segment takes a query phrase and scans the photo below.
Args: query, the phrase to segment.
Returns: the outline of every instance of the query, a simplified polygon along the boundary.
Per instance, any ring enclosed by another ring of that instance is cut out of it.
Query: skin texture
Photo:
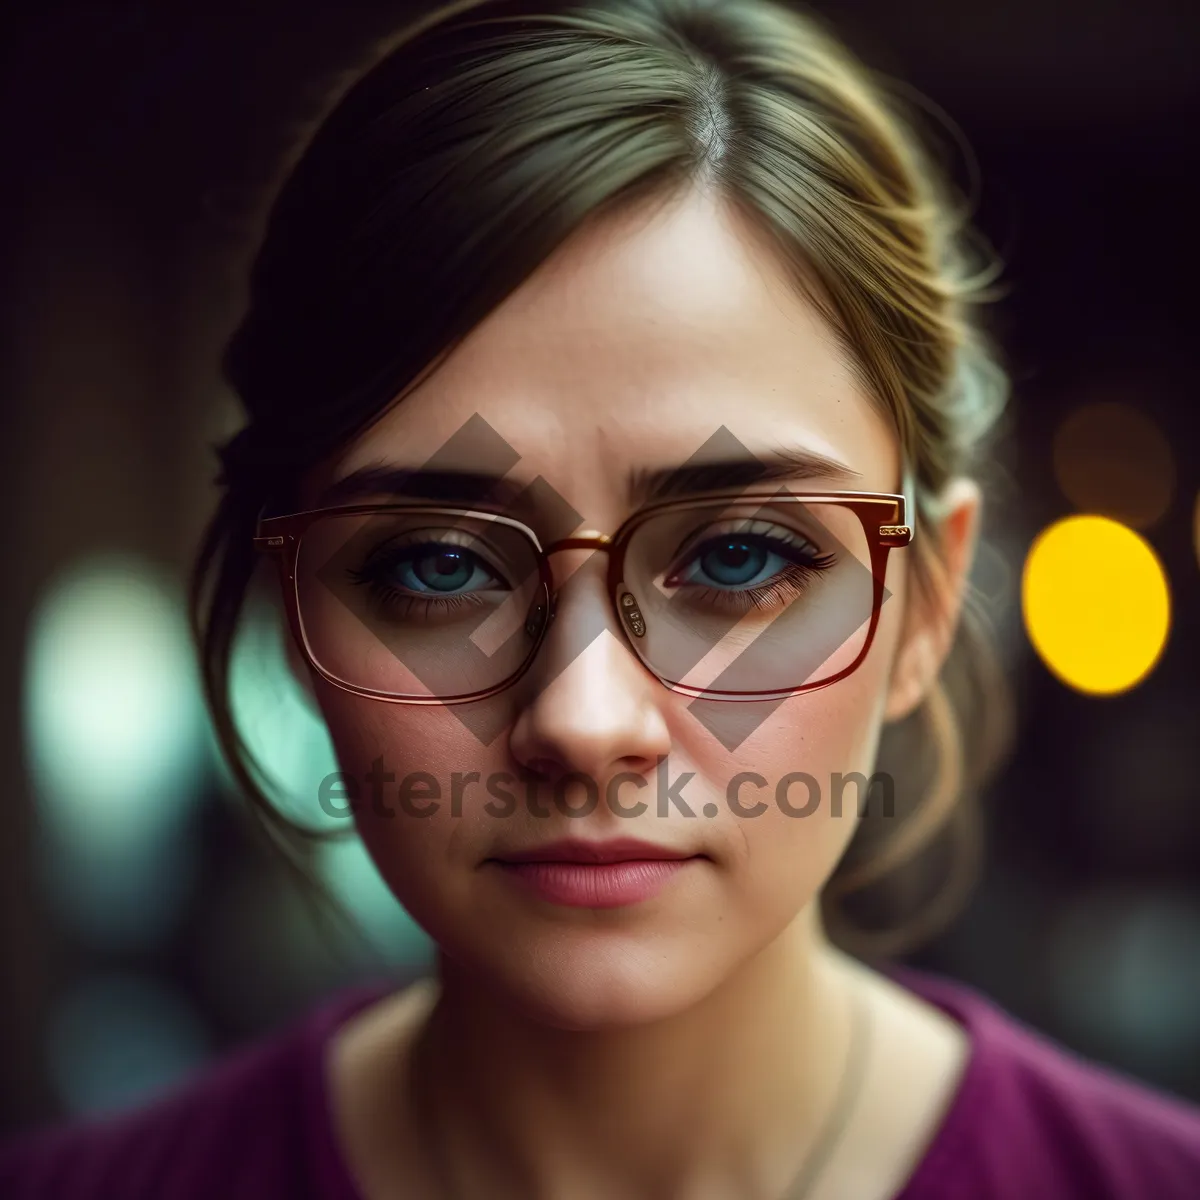
[[[456,1195],[780,1197],[801,1167],[846,1063],[851,994],[863,995],[876,1023],[865,1091],[842,1146],[812,1195],[890,1196],[903,1182],[949,1100],[965,1053],[961,1033],[922,1004],[832,951],[821,933],[815,902],[855,831],[855,803],[797,821],[773,804],[752,820],[731,812],[725,786],[738,771],[753,770],[773,782],[791,771],[871,773],[882,724],[909,711],[929,688],[948,647],[975,533],[978,493],[965,481],[948,490],[941,537],[945,570],[937,605],[917,602],[910,550],[892,551],[877,639],[859,670],[834,685],[782,703],[731,753],[630,653],[604,590],[604,556],[571,550],[555,555],[560,611],[532,670],[512,689],[482,702],[502,715],[503,734],[484,747],[450,709],[382,704],[311,679],[344,770],[364,779],[378,757],[395,776],[427,770],[445,784],[452,772],[537,771],[548,789],[566,771],[584,771],[601,785],[624,770],[655,780],[655,762],[667,755],[672,779],[693,771],[683,794],[694,813],[712,800],[718,815],[618,817],[602,805],[585,818],[486,815],[482,788],[465,789],[460,815],[357,814],[359,832],[390,888],[440,946],[440,981],[377,1007],[342,1031],[331,1066],[337,1118],[348,1161],[371,1198],[404,1184],[430,1195],[452,1194],[417,1112],[455,1114],[439,1124]],[[681,464],[723,424],[752,452],[782,443],[837,459],[849,469],[843,482],[824,480],[810,490],[899,491],[900,447],[889,419],[863,394],[842,348],[752,229],[712,194],[695,191],[599,220],[578,234],[349,448],[311,477],[309,497],[361,467],[421,464],[476,412],[520,453],[514,478],[544,477],[596,529],[612,532],[630,512],[626,471]],[[651,901],[610,910],[554,906],[526,896],[484,861],[499,851],[566,837],[637,837],[700,856]],[[601,619],[607,627],[577,654],[579,634]]]

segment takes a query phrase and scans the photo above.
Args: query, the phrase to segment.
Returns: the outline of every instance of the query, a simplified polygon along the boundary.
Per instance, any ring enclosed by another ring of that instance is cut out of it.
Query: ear
[[[918,527],[917,536],[932,543],[922,564],[929,578],[921,583],[915,579],[914,564],[909,564],[904,629],[896,652],[883,719],[894,722],[910,714],[931,691],[953,644],[978,539],[981,508],[981,492],[975,481],[960,477],[947,484],[934,508],[939,515],[935,526]]]

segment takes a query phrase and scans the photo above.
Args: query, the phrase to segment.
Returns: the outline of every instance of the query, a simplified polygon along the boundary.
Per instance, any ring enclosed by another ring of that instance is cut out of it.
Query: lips
[[[568,908],[613,909],[636,905],[660,895],[676,877],[694,873],[706,857],[634,839],[620,839],[600,842],[571,839],[498,854],[488,861],[492,869],[527,895],[545,903]]]
[[[691,852],[674,849],[635,839],[624,838],[605,841],[590,841],[578,839],[567,839],[544,844],[526,849],[501,853],[494,856],[495,861],[509,864],[559,862],[581,864],[608,864],[639,861],[678,861],[699,856]]]

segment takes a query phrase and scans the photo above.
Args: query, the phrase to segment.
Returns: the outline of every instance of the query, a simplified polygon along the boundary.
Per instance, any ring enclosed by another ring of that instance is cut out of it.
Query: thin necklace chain
[[[828,1113],[823,1127],[798,1175],[780,1200],[806,1200],[833,1153],[840,1145],[854,1111],[866,1077],[870,1054],[871,1013],[862,988],[851,988],[851,1028],[845,1063],[835,1100]]]
[[[806,1200],[834,1152],[840,1145],[857,1104],[865,1078],[870,1056],[871,1013],[862,989],[851,988],[851,1027],[846,1058],[834,1102],[829,1111],[822,1129],[798,1174],[779,1200]],[[433,1148],[439,1182],[449,1187],[449,1200],[461,1200],[460,1193],[451,1181],[451,1174],[442,1131],[437,1122],[428,1120],[429,1115],[426,1111],[427,1133]]]

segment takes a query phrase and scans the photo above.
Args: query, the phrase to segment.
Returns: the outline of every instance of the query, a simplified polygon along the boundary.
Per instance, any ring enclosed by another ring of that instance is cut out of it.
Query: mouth
[[[677,877],[707,860],[707,856],[630,839],[601,842],[567,840],[500,854],[486,861],[526,895],[553,905],[578,908],[609,909],[634,905],[657,896]]]
[[[706,856],[694,852],[676,849],[634,839],[625,838],[606,841],[589,841],[578,839],[568,839],[495,855],[489,861],[510,865],[540,863],[566,863],[584,865],[599,865],[638,862],[677,862]]]

